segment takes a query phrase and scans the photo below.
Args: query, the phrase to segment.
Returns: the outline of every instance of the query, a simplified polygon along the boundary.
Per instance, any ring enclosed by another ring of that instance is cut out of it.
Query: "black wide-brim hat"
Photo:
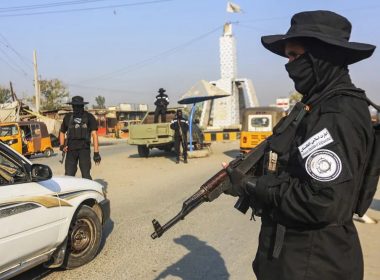
[[[163,93],[167,91],[163,88],[161,88],[157,91],[160,93]]]
[[[376,47],[376,46],[368,44],[355,42],[349,42],[351,31],[351,24],[346,18],[331,11],[326,11],[321,10],[317,11],[311,11],[301,12],[294,15],[291,20],[291,26],[285,35],[277,35],[263,36],[261,39],[262,44],[269,50],[274,53],[284,57],[287,57],[285,53],[285,45],[288,39],[305,38],[313,38],[330,45],[338,47],[343,55],[345,56],[345,60],[348,65],[370,57],[373,53]]]
[[[72,96],[72,101],[67,103],[67,104],[72,105],[85,105],[89,103],[90,102],[84,102],[84,101],[83,97],[79,96],[74,96],[73,98]]]

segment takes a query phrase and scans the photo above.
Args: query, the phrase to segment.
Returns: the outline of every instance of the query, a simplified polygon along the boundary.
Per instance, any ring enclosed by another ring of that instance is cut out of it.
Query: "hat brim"
[[[284,35],[273,35],[265,36],[261,37],[261,41],[264,47],[270,51],[280,56],[287,57],[285,53],[285,46],[286,42],[290,39],[303,38],[313,38],[325,43],[341,48],[343,55],[345,55],[347,65],[352,64],[367,58],[371,56],[375,50],[376,46],[368,44],[362,43],[341,41],[333,38],[320,35],[322,34],[298,33],[300,34]]]
[[[88,102],[69,102],[65,104],[72,105],[85,105],[90,103]]]

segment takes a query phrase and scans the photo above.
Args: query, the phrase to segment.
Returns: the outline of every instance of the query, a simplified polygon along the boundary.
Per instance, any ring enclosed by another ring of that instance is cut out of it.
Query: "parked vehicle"
[[[272,134],[273,127],[278,123],[280,119],[286,115],[285,111],[281,108],[275,107],[254,107],[252,108],[247,108],[243,111],[242,120],[242,128],[240,138],[240,149],[243,153],[248,152],[253,148],[254,148],[258,145],[269,136]]]
[[[129,124],[129,133],[128,144],[133,145],[137,145],[138,153],[140,157],[148,157],[151,149],[156,148],[167,151],[171,151],[174,145],[174,131],[170,127],[170,122],[175,118],[176,112],[176,108],[172,109],[167,109],[166,116],[166,123],[154,123],[154,112],[148,112],[143,119],[140,124]]]
[[[85,179],[65,176],[59,177],[52,177],[52,171],[48,166],[40,164],[33,164],[27,159],[4,144],[0,142],[0,279],[8,279],[43,262],[48,268],[61,267],[72,269],[87,263],[94,258],[100,246],[102,235],[102,226],[110,217],[110,203],[106,196],[106,191],[99,183]]]
[[[50,157],[54,152],[52,146],[51,139],[49,134],[45,123],[41,122],[29,121],[24,122],[0,123],[0,140],[4,143],[8,145],[21,154],[27,157],[36,154],[43,153],[46,157]]]

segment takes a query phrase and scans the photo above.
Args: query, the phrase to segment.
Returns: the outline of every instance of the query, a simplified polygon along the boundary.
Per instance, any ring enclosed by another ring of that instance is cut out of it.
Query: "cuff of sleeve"
[[[256,184],[255,193],[256,198],[264,203],[268,205],[277,205],[280,191],[280,187],[284,180],[274,175],[266,175],[259,177]]]

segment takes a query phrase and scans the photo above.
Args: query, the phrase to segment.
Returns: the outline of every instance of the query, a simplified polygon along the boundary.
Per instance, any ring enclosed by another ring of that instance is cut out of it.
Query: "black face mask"
[[[311,93],[317,82],[314,74],[313,65],[308,53],[304,53],[296,59],[294,61],[290,62],[285,65],[286,71],[288,72],[289,76],[294,82],[296,90],[303,95],[308,95]]]
[[[73,116],[76,117],[81,118],[84,112],[84,105],[73,105]]]

